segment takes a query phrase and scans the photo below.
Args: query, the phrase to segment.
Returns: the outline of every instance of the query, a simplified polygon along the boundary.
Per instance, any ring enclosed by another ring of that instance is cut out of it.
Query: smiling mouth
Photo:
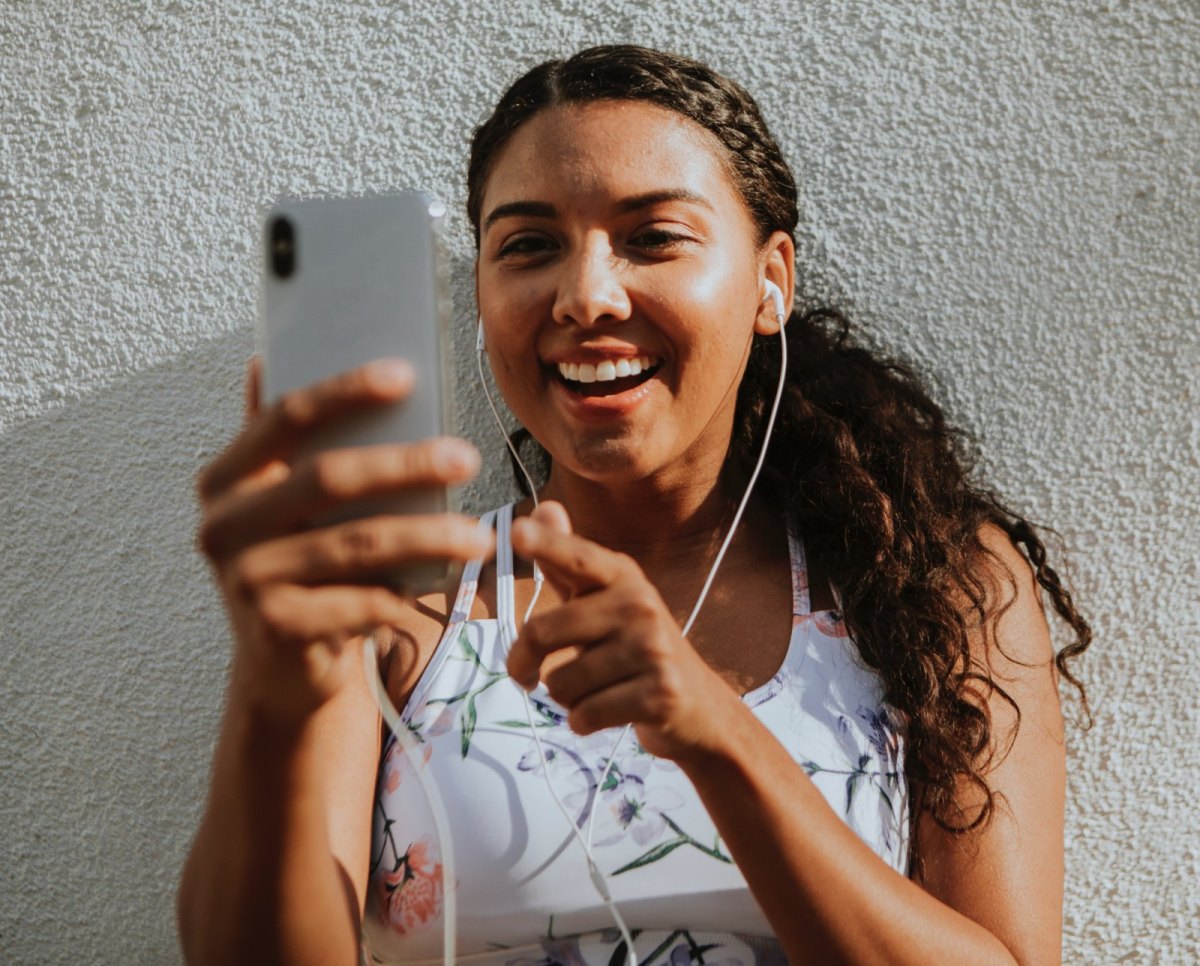
[[[613,396],[633,389],[650,380],[661,366],[662,360],[652,355],[632,358],[601,362],[597,364],[585,363],[560,363],[551,367],[552,374],[568,391],[583,397]]]

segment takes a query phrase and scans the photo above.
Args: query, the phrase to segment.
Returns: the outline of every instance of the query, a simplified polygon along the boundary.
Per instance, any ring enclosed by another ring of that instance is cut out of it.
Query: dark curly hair
[[[998,527],[1026,554],[1041,588],[1074,637],[1054,658],[1059,673],[1079,690],[1086,714],[1086,695],[1067,663],[1087,648],[1093,634],[1051,565],[1038,530],[975,480],[973,452],[953,429],[912,368],[856,343],[846,318],[833,308],[793,311],[786,327],[789,360],[785,393],[761,482],[794,513],[805,539],[840,594],[842,617],[863,661],[881,676],[884,700],[905,718],[907,739],[906,771],[913,798],[913,815],[928,814],[944,829],[963,833],[986,825],[995,811],[997,795],[986,782],[994,740],[992,720],[979,695],[997,695],[1011,706],[1019,726],[1020,709],[971,650],[971,635],[982,627],[985,641],[994,642],[996,622],[1015,597],[1015,576],[981,538],[988,524]],[[468,169],[468,209],[478,245],[482,194],[496,154],[523,123],[548,106],[612,99],[645,101],[683,115],[706,129],[724,146],[727,169],[765,242],[776,230],[793,235],[799,218],[794,177],[753,99],[743,88],[699,62],[643,48],[623,45],[594,47],[531,69],[506,91],[492,115],[474,133]],[[766,412],[774,394],[780,358],[778,340],[755,334],[739,394],[729,458],[750,470],[761,446]],[[955,804],[963,782],[981,792],[980,805],[966,812]],[[1008,574],[1007,589],[997,585],[990,562]],[[528,432],[518,429],[517,442],[531,443]]]

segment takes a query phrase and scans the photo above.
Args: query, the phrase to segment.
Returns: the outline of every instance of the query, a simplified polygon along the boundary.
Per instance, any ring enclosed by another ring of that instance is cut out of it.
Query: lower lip
[[[630,414],[651,395],[652,388],[658,381],[658,372],[650,378],[637,386],[620,393],[602,396],[581,396],[571,391],[558,379],[551,377],[552,391],[557,399],[572,416],[585,420],[599,422],[623,418]]]

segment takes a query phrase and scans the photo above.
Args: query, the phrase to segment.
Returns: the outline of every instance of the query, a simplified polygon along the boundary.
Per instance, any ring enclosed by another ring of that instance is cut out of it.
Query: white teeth
[[[606,360],[597,364],[585,363],[558,363],[558,369],[563,379],[582,383],[605,382],[616,379],[640,374],[658,364],[659,360],[651,356],[630,357],[612,361]]]

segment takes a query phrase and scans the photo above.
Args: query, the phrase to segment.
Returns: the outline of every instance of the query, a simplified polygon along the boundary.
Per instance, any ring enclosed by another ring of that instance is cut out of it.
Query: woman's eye
[[[522,235],[511,239],[505,242],[497,253],[498,257],[503,258],[507,257],[537,254],[549,250],[552,245],[550,239],[536,235]]]
[[[637,247],[645,249],[660,249],[669,248],[688,240],[688,236],[672,231],[664,229],[648,229],[638,233],[630,239],[630,243]]]

